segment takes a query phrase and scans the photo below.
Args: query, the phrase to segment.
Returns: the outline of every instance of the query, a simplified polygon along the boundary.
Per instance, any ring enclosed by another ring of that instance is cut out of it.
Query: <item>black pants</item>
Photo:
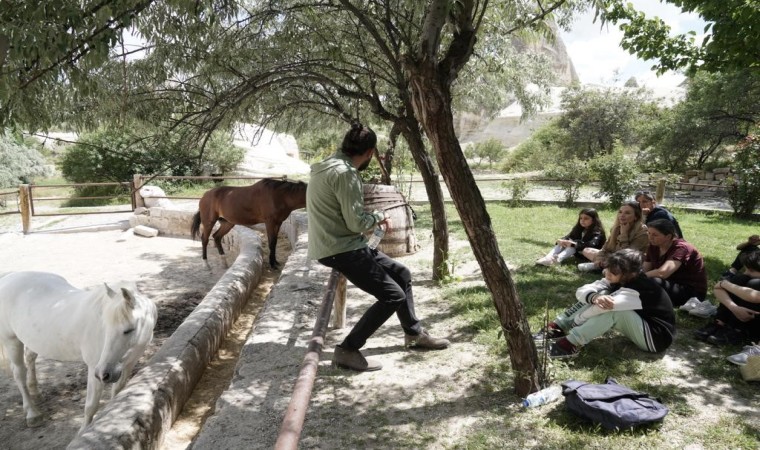
[[[731,311],[722,304],[720,304],[715,318],[725,324],[739,331],[749,342],[760,342],[760,315],[755,315],[754,319],[744,322],[738,320]],[[731,293],[728,293],[732,300],[739,306],[760,312],[760,304],[746,301]],[[760,290],[760,279],[753,279],[743,285],[755,290]]]
[[[322,264],[339,271],[353,284],[360,289],[374,296],[377,300],[363,315],[340,346],[345,348],[358,350],[364,346],[368,338],[395,313],[398,318],[405,333],[411,335],[419,335],[422,329],[419,320],[415,317],[412,289],[411,273],[408,268],[379,251],[366,248],[342,253],[317,260]]]
[[[657,277],[652,277],[652,281],[661,286],[668,294],[674,307],[678,307],[684,304],[692,297],[697,297],[700,301],[704,301],[707,293],[698,293],[696,290],[689,286],[677,283]]]

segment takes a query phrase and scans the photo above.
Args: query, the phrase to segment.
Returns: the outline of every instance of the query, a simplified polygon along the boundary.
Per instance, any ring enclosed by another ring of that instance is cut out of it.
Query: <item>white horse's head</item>
[[[117,283],[110,286],[106,284],[103,299],[103,315],[104,339],[102,351],[98,362],[95,368],[95,377],[105,383],[115,383],[121,378],[123,367],[131,367],[142,354],[152,338],[157,316],[157,310],[155,304],[148,298],[140,294],[134,284],[122,283]]]

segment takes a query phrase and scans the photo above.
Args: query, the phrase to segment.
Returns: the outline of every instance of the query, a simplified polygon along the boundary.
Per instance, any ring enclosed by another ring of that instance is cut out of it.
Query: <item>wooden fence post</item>
[[[338,329],[345,327],[346,317],[346,297],[347,279],[341,274],[339,277],[335,294],[333,316],[333,328]]]
[[[19,186],[19,205],[22,221],[22,228],[24,234],[28,234],[30,230],[31,220],[30,193],[30,188],[29,184],[23,184]]]
[[[661,204],[664,197],[665,187],[666,183],[665,179],[660,179],[658,182],[656,190],[655,199],[655,200],[657,204]]]
[[[139,193],[140,188],[143,186],[143,180],[141,174],[134,174],[133,179],[133,186],[134,190],[132,193],[133,203],[134,207],[145,207],[144,199],[142,197]]]

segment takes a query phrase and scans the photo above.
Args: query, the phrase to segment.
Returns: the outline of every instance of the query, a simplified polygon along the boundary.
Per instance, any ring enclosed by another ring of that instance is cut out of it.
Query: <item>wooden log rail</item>
[[[334,327],[338,322],[341,328],[345,323],[345,305],[346,279],[339,271],[332,270],[328,282],[326,292],[320,307],[310,341],[294,386],[293,392],[283,420],[275,446],[275,450],[297,450],[314,383],[323,346],[329,318],[335,303]]]

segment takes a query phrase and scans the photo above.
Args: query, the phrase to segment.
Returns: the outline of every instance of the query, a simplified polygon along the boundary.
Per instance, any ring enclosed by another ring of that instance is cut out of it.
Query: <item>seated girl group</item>
[[[562,262],[573,256],[580,261],[579,271],[603,271],[603,279],[580,287],[576,292],[577,303],[562,313],[544,329],[534,335],[537,344],[550,343],[549,355],[554,358],[573,357],[582,346],[611,329],[619,331],[645,352],[662,352],[670,346],[675,336],[675,320],[674,307],[691,308],[695,305],[715,309],[706,299],[707,279],[703,258],[695,247],[681,238],[677,223],[672,217],[652,220],[644,224],[641,208],[637,202],[625,202],[619,210],[607,240],[597,212],[589,207],[580,211],[577,225],[545,256],[536,264],[549,265]],[[738,247],[742,252],[722,280],[714,286],[714,294],[719,303],[715,317],[708,325],[695,332],[695,337],[715,345],[736,344],[749,341],[760,342],[760,251],[751,236],[748,242]],[[743,265],[745,273],[738,273]]]

